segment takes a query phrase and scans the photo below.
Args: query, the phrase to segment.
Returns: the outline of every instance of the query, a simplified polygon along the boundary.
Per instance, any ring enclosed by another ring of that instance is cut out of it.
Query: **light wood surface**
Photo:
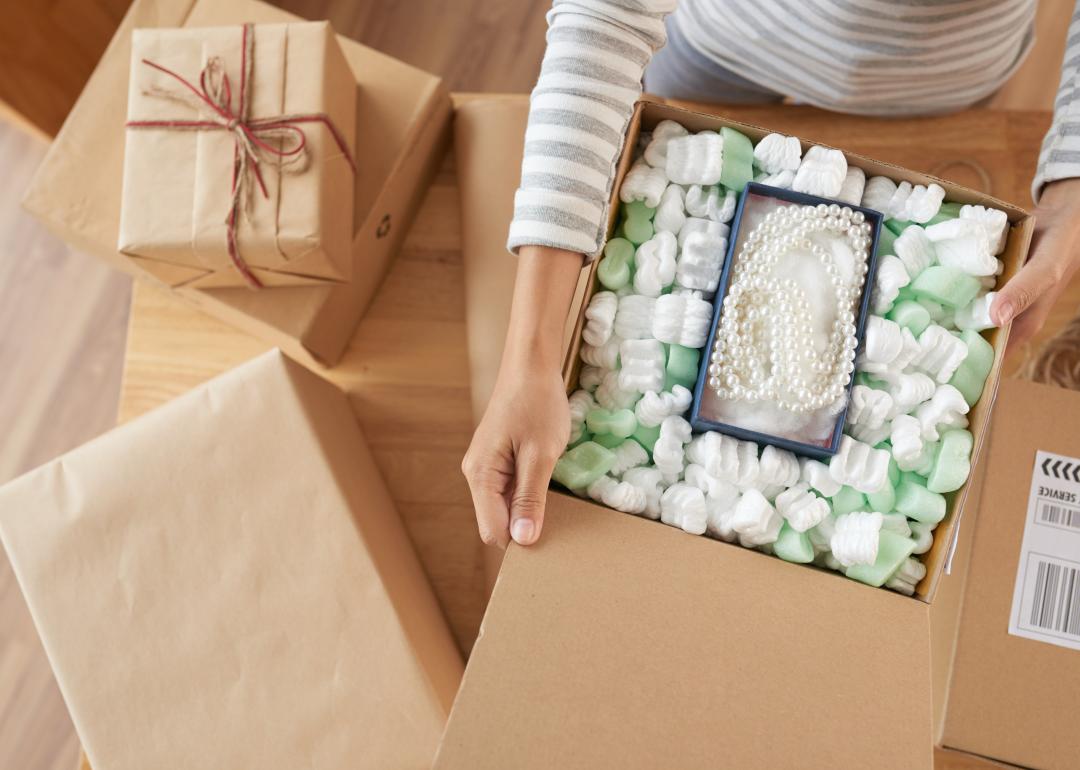
[[[35,137],[13,129],[14,124],[56,130],[128,0],[49,0],[22,4],[0,34],[0,115],[12,122],[0,124],[0,162],[5,181],[0,196],[0,482],[107,429],[115,419],[128,304],[128,280],[67,249],[18,210],[16,201],[45,148],[41,132]],[[356,341],[366,358],[338,376],[347,385],[463,649],[470,645],[480,614],[481,577],[468,500],[455,468],[468,436],[460,304],[461,272],[452,166],[447,166],[431,193],[400,261]],[[544,15],[550,1],[424,0],[278,0],[278,4],[309,18],[330,18],[341,32],[443,76],[453,89],[526,91],[536,77],[543,48]],[[0,554],[0,769],[67,770],[76,764],[77,741],[6,559]],[[135,297],[132,351],[120,417],[128,418],[264,347],[142,286]],[[1003,108],[1046,109],[1053,101],[1071,0],[1040,0],[1037,50],[991,104]],[[944,145],[955,147],[969,136],[981,158],[1004,164],[994,178],[1023,204],[1045,116],[1027,115],[989,126],[971,125],[954,131]],[[852,148],[885,158],[890,144],[898,162],[925,169],[946,154],[937,135],[906,134],[900,126],[879,133],[867,130],[852,138]],[[1047,326],[1054,329],[1080,305],[1080,291],[1073,285]],[[827,140],[827,124],[844,120],[824,119],[791,125],[788,129]],[[939,754],[939,767],[960,770],[991,765],[957,755]],[[410,319],[393,320],[396,301],[411,312]],[[782,128],[779,120],[745,114],[746,119]],[[419,356],[429,356],[430,370],[418,371]]]

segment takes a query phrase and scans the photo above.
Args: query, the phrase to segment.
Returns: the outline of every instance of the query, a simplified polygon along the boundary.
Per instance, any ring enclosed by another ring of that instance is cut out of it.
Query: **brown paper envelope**
[[[91,764],[97,770],[164,768],[292,770],[428,768],[461,676],[461,659],[343,392],[272,350],[0,489],[0,534]]]

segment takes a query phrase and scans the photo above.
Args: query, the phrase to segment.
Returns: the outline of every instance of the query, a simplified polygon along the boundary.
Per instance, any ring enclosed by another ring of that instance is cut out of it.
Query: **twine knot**
[[[170,77],[184,87],[185,91],[147,90],[148,94],[209,107],[212,112],[208,119],[128,121],[125,127],[139,129],[163,128],[173,130],[224,130],[230,132],[235,139],[231,186],[232,201],[226,217],[228,253],[235,267],[251,288],[261,288],[262,284],[239,254],[236,238],[238,221],[243,212],[250,178],[254,179],[264,198],[270,197],[260,169],[260,156],[266,154],[284,162],[294,162],[301,159],[306,150],[307,136],[298,123],[321,123],[326,127],[355,175],[356,167],[344,139],[326,113],[286,114],[264,118],[252,118],[248,116],[254,40],[253,25],[249,23],[242,26],[241,55],[241,72],[237,105],[234,110],[230,80],[220,57],[210,57],[200,73],[197,86],[171,70],[144,58],[142,63]]]

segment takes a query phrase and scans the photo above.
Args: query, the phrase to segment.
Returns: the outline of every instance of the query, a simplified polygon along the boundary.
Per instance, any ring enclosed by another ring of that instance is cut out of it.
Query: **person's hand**
[[[547,488],[556,462],[566,446],[570,431],[569,407],[561,373],[564,326],[582,265],[582,254],[544,247],[523,247],[520,252],[510,323],[496,384],[490,402],[461,465],[471,491],[480,535],[485,543],[505,548],[510,541],[529,546],[539,538],[543,524]]]
[[[1042,327],[1053,305],[1080,265],[1080,178],[1055,181],[1046,186],[1034,214],[1036,218],[1035,229],[1030,257],[1023,267],[999,292],[991,308],[991,319],[1000,327],[1015,319],[1010,335],[1010,344],[1024,345]]]
[[[520,545],[531,545],[541,533],[547,488],[555,463],[566,446],[569,436],[569,409],[559,366],[502,366],[490,403],[461,466],[471,489],[480,536],[485,543],[505,548],[511,538]]]

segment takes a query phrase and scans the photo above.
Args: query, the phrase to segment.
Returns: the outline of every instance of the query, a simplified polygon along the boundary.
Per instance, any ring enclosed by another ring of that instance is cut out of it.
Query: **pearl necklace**
[[[837,204],[822,205],[783,206],[769,213],[746,239],[733,270],[733,279],[725,299],[709,368],[709,385],[722,400],[773,401],[780,409],[794,413],[811,413],[841,399],[853,371],[856,347],[856,310],[868,268],[871,227],[862,213]],[[809,300],[796,281],[773,274],[780,256],[797,249],[809,252],[820,261],[831,282],[837,311],[826,349],[821,355],[814,349]],[[829,250],[810,239],[817,232],[843,237],[855,256],[853,279],[844,279]]]

